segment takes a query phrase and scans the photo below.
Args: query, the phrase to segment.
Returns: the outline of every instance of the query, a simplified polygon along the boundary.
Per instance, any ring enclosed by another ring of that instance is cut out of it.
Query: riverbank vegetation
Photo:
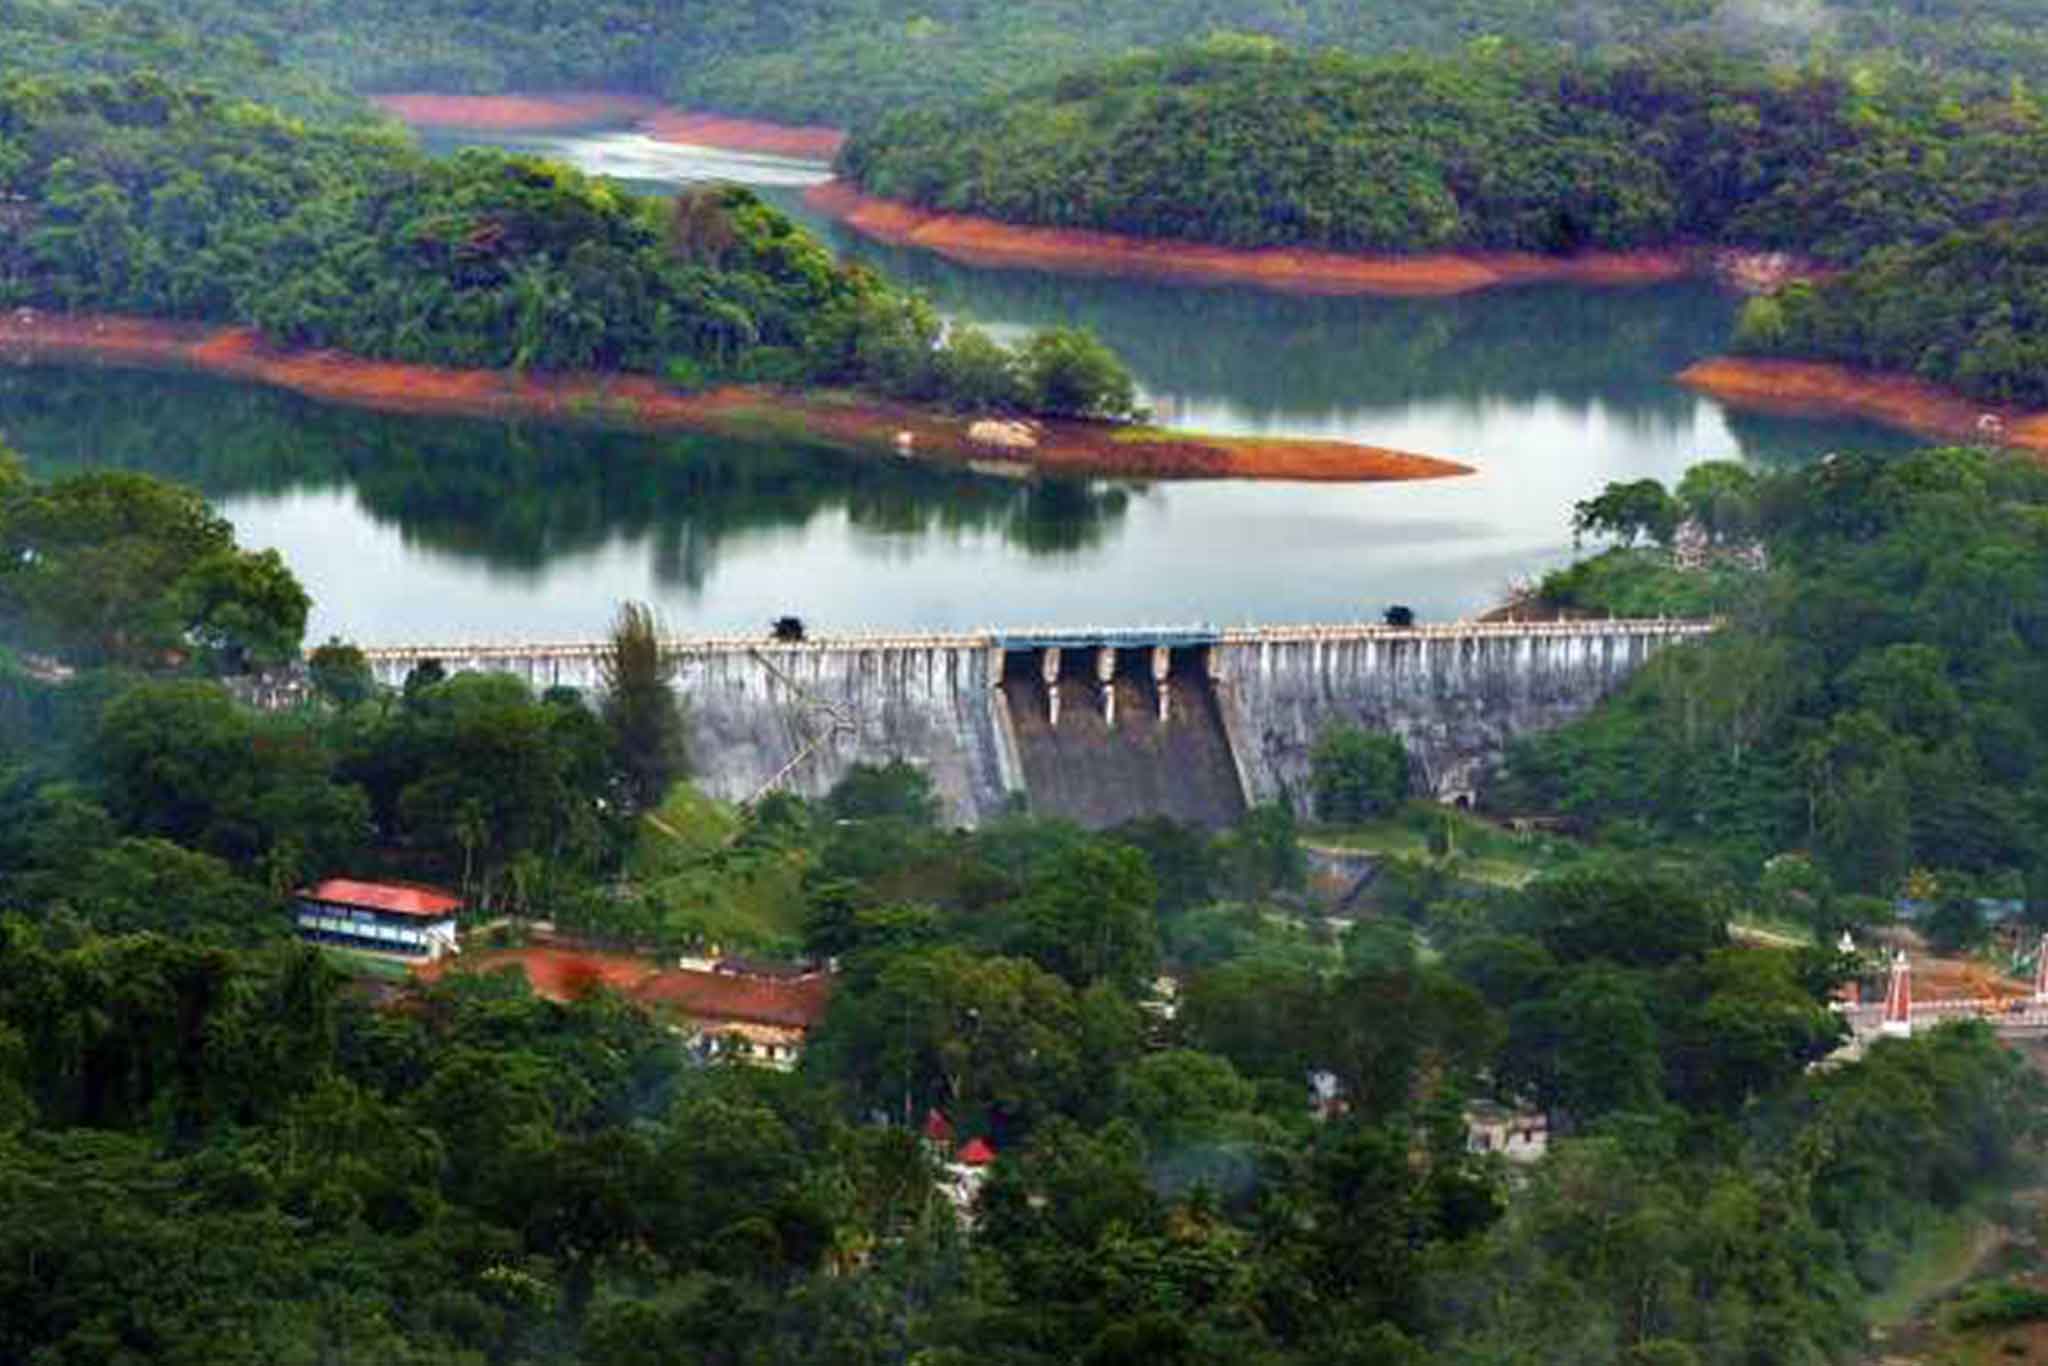
[[[0,304],[250,324],[277,346],[333,348],[358,356],[465,368],[646,373],[692,389],[723,378],[797,386],[845,385],[918,401],[1091,417],[1126,417],[1133,406],[1128,375],[1091,337],[1053,330],[1013,352],[970,329],[943,330],[933,310],[858,266],[838,265],[823,246],[744,189],[706,188],[667,202],[641,198],[543,160],[481,151],[430,159],[396,135],[368,129],[311,129],[263,109],[138,76],[77,86],[16,82],[0,89],[0,160],[10,197],[0,209]]]
[[[1747,354],[1825,359],[1864,369],[1914,376],[1992,404],[2037,410],[2048,406],[2048,228],[2037,217],[1951,233],[1929,244],[1881,250],[1839,278],[1788,287],[1747,305],[1736,336],[1737,349]]]

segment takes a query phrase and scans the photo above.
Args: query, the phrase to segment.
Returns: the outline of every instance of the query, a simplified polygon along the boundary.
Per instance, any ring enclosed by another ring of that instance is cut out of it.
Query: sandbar
[[[973,419],[946,411],[835,391],[798,392],[735,384],[689,393],[640,375],[463,369],[367,359],[329,350],[284,349],[271,345],[253,329],[22,309],[0,315],[0,362],[93,362],[137,368],[195,370],[283,388],[318,400],[394,413],[536,420],[650,431],[687,430],[743,439],[800,441],[889,458],[969,465],[994,459],[1041,474],[1154,479],[1256,479],[1326,482],[1408,481],[1470,474],[1472,467],[1436,457],[1347,442],[1210,436],[1086,420],[1054,419],[1035,424],[1035,446],[1027,450],[995,448],[972,435]]]
[[[661,108],[641,120],[637,126],[649,136],[660,141],[732,151],[751,152],[829,163],[836,157],[847,136],[843,130],[823,125],[789,125],[717,114]]]
[[[1863,418],[1935,438],[1989,443],[2048,455],[2048,414],[1989,404],[1913,376],[1864,370],[1828,362],[1717,356],[1690,366],[1676,377],[1679,383],[1738,408],[1796,416],[1846,416]]]

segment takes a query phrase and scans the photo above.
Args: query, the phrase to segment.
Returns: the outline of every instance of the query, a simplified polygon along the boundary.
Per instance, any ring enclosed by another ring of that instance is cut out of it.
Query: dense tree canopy
[[[1749,881],[1685,853],[1584,855],[1517,890],[1462,883],[1455,858],[1388,865],[1343,926],[1305,900],[1293,820],[1276,806],[1217,836],[1154,822],[1102,833],[1016,815],[973,832],[941,828],[928,777],[910,763],[859,769],[819,804],[775,793],[736,813],[673,789],[653,820],[623,820],[625,723],[559,690],[538,701],[516,679],[422,669],[399,691],[365,681],[359,652],[330,641],[316,698],[277,715],[245,709],[192,662],[156,658],[38,678],[0,651],[0,1355],[72,1359],[588,1362],[996,1359],[1011,1362],[1589,1361],[1815,1359],[1862,1342],[1858,1302],[1897,1273],[1914,1226],[2006,1179],[2042,1112],[2037,1083],[1978,1026],[1945,1030],[1817,1074],[1841,1027],[1823,998],[1843,969],[1825,955],[1731,945],[1727,917],[1830,896],[1822,871],[1783,861]],[[2033,648],[2024,594],[1994,642],[1978,591],[2012,593],[2040,476],[1976,456],[1937,454],[1887,467],[1852,462],[1747,483],[1723,469],[1686,481],[1676,501],[1769,537],[1779,573],[1880,564],[1929,584],[1928,615],[1869,638],[1867,615],[1796,628],[1842,665],[1822,690],[1860,719],[1803,726],[1838,741],[1844,791],[1871,756],[1910,767],[1962,734],[2010,765],[2030,732],[2024,678],[1997,673]],[[591,984],[567,1004],[537,999],[516,970],[350,991],[336,958],[287,941],[282,895],[306,876],[375,868],[459,882],[486,916],[546,914],[560,933],[700,950],[713,906],[748,947],[804,947],[839,961],[830,1008],[792,1075],[705,1063],[654,1013]],[[1521,1182],[1467,1144],[1460,1112],[1476,1096],[1546,1109],[1558,1150]],[[1395,752],[1348,743],[1325,755],[1335,798],[1393,796]],[[999,1154],[965,1225],[941,1164],[970,1136]],[[1968,559],[1957,519],[1975,520],[1989,576],[1908,565],[1900,535]],[[1585,729],[1516,761],[1525,781],[1571,771]],[[1841,860],[1887,836],[1861,808],[1834,828]],[[10,500],[54,490],[7,467]],[[52,593],[93,564],[52,558]],[[110,585],[120,607],[157,589],[130,578]],[[214,527],[203,503],[166,525]],[[1632,725],[1630,700],[1589,727]]]
[[[1609,709],[1517,749],[1499,799],[1609,821],[1638,820],[1753,871],[1775,855],[1806,850],[1841,891],[1895,894],[1909,869],[1947,870],[1952,884],[2004,895],[2042,883],[2048,717],[2040,710],[2048,651],[2048,567],[2041,530],[2048,480],[2029,460],[1947,449],[1891,462],[1841,455],[1805,469],[1761,476],[1742,494],[1723,477],[1680,486],[1696,509],[1711,506],[1763,537],[1769,569],[1678,574],[1640,552],[1609,552],[1606,575],[1573,571],[1553,579],[1546,590],[1579,607],[1609,608],[1644,584],[1719,585],[1712,607],[1732,614],[1728,627],[1709,642],[1653,660]],[[1828,925],[1832,891],[1804,911]],[[1686,601],[1639,601],[1638,610],[1684,610]]]

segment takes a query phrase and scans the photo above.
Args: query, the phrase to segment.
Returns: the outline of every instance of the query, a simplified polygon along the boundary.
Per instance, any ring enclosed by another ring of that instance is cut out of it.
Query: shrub
[[[1409,782],[1408,756],[1402,739],[1392,734],[1369,734],[1355,726],[1341,725],[1324,732],[1311,758],[1311,784],[1315,809],[1319,819],[1337,823],[1356,823],[1384,814],[1407,797]]]

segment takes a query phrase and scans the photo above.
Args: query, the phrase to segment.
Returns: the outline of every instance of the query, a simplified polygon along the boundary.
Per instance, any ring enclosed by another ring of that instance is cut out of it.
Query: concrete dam
[[[1306,803],[1311,751],[1322,732],[1339,722],[1399,735],[1407,745],[1415,790],[1448,801],[1473,798],[1513,738],[1554,727],[1586,712],[1659,649],[1712,631],[1710,621],[1624,620],[1611,622],[1075,629],[771,640],[763,637],[673,638],[665,646],[686,711],[698,786],[715,797],[744,803],[776,788],[822,797],[853,764],[906,760],[926,770],[953,823],[976,825],[1017,806],[1098,828],[1153,814],[1213,828],[1230,824],[1250,805],[1281,798]],[[597,689],[604,643],[379,647],[364,650],[379,683],[399,687],[413,668],[431,659],[447,671],[509,672],[537,688]]]

